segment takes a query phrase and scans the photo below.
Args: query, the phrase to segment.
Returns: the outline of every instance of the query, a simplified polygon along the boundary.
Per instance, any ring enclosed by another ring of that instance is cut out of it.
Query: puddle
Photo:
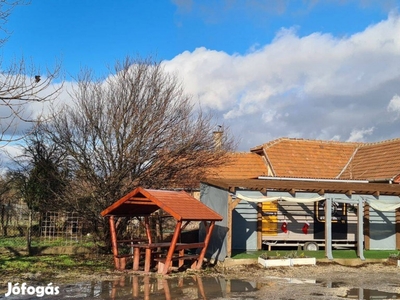
[[[400,299],[400,294],[398,293],[392,293],[375,290],[359,288],[355,288],[348,290],[347,295],[342,298],[350,299],[367,300],[390,299]]]
[[[207,277],[201,277],[194,275],[190,277],[180,278],[167,278],[142,275],[132,275],[128,276],[123,276],[118,279],[110,281],[86,282],[60,286],[60,294],[55,297],[40,297],[44,299],[128,299],[210,299],[244,299],[239,296],[245,294],[245,299],[259,299],[250,293],[256,291],[262,286],[255,282],[239,280],[235,279],[229,280],[223,278]],[[36,297],[29,296],[24,297],[8,297],[4,299],[39,299]],[[0,297],[3,300],[4,294]]]
[[[237,279],[229,279],[213,277],[201,277],[195,274],[183,278],[179,277],[166,277],[146,275],[125,275],[110,281],[110,280],[83,282],[60,286],[60,294],[56,297],[43,296],[42,299],[126,299],[162,300],[179,299],[183,300],[198,299],[207,300],[216,299],[220,300],[229,299],[241,299],[252,300],[265,299],[266,295],[263,296],[257,293],[260,289],[269,285],[265,282],[248,281]],[[309,295],[315,298],[325,299],[325,291],[338,288],[346,288],[339,297],[345,299],[372,300],[385,299],[400,299],[400,294],[360,288],[354,288],[346,289],[348,283],[338,281],[334,282],[309,279],[271,277],[266,277],[276,282],[281,281],[294,286],[319,286],[321,290],[315,290]],[[39,299],[35,296],[13,297],[6,297],[2,293],[0,299],[24,299]],[[281,299],[292,299],[290,298],[278,298]]]
[[[400,299],[400,293],[393,293],[376,290],[371,289],[359,288],[352,288],[347,291],[346,296],[342,296],[342,298],[349,299],[367,300],[390,299]],[[321,285],[326,288],[339,288],[349,285],[344,282],[329,282],[317,281],[316,283]],[[398,286],[396,285],[388,285],[391,286]]]

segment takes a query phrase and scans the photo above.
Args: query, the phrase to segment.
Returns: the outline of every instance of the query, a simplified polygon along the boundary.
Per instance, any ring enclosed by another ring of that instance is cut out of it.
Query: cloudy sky
[[[152,0],[144,1],[122,0],[70,0],[66,1],[32,0],[30,5],[16,8],[6,26],[13,33],[1,50],[3,63],[22,56],[43,68],[52,66],[60,59],[70,85],[82,68],[87,67],[96,71],[99,76],[106,76],[110,65],[128,55],[153,56],[162,61],[167,71],[174,72],[180,79],[195,103],[213,111],[219,124],[225,124],[239,140],[238,150],[244,151],[279,137],[292,137],[312,139],[373,142],[400,137],[400,0],[212,0],[208,1],[186,0]]]

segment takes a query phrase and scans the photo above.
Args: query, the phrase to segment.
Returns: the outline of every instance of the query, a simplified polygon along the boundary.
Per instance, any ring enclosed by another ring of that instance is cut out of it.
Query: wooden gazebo
[[[158,261],[158,273],[167,274],[173,261],[178,259],[181,266],[185,260],[192,260],[192,268],[197,269],[201,268],[208,244],[216,221],[221,221],[223,218],[211,209],[184,191],[174,191],[147,189],[138,187],[101,212],[102,217],[109,217],[109,221],[113,254],[114,258],[115,267],[120,270],[125,268],[125,260],[127,256],[132,256],[134,261],[133,266],[134,271],[138,270],[140,255],[140,249],[145,250],[145,258],[144,271],[149,272],[150,266],[154,261]],[[122,255],[118,253],[118,243],[115,225],[115,217],[144,217],[147,239],[145,243],[130,242],[134,254],[126,255]],[[149,220],[149,216],[160,208],[173,217],[177,221],[171,242],[165,243],[154,243],[150,231]],[[199,221],[203,222],[205,229],[205,237],[203,241],[197,243],[183,244],[178,242],[181,231],[192,221]],[[156,257],[152,254],[154,249],[167,248],[167,252],[165,256]],[[184,249],[199,249],[198,254],[193,254],[189,255],[184,253]]]

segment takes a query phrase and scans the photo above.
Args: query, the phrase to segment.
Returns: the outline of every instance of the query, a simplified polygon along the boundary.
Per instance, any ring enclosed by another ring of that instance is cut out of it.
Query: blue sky
[[[266,1],[186,1],[182,0],[170,1],[151,0],[145,1],[119,0],[115,1],[103,0],[69,0],[65,1],[43,0],[32,0],[30,5],[19,7],[14,11],[7,26],[12,32],[10,39],[2,51],[5,58],[22,55],[41,66],[52,65],[56,59],[61,59],[67,74],[76,75],[83,66],[106,73],[106,66],[127,55],[156,56],[161,60],[168,60],[185,51],[192,51],[199,47],[225,52],[229,54],[245,54],[251,49],[270,43],[281,28],[298,28],[297,32],[301,37],[316,32],[332,33],[336,36],[345,36],[361,30],[386,18],[391,7],[383,1],[295,1]]]
[[[238,150],[247,151],[252,147],[283,136],[313,139],[371,142],[400,137],[400,19],[398,13],[400,1],[396,0],[233,0],[215,1],[175,0],[171,1],[95,0],[32,0],[30,5],[16,7],[6,27],[13,33],[1,50],[4,65],[13,58],[23,56],[43,68],[60,60],[71,84],[81,68],[87,67],[96,71],[98,75],[107,76],[109,67],[127,55],[154,56],[164,62],[166,70],[173,72],[181,79],[187,92],[193,96],[193,101],[214,112],[218,123],[228,126],[239,139]]]

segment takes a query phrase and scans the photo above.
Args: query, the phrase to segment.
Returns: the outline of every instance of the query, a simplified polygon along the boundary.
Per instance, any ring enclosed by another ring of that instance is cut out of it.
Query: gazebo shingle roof
[[[149,215],[159,209],[162,209],[171,215],[177,220],[188,221],[221,221],[223,218],[211,209],[184,191],[174,191],[160,190],[146,189],[138,187],[101,212],[102,216],[114,215],[115,216],[144,216]]]

